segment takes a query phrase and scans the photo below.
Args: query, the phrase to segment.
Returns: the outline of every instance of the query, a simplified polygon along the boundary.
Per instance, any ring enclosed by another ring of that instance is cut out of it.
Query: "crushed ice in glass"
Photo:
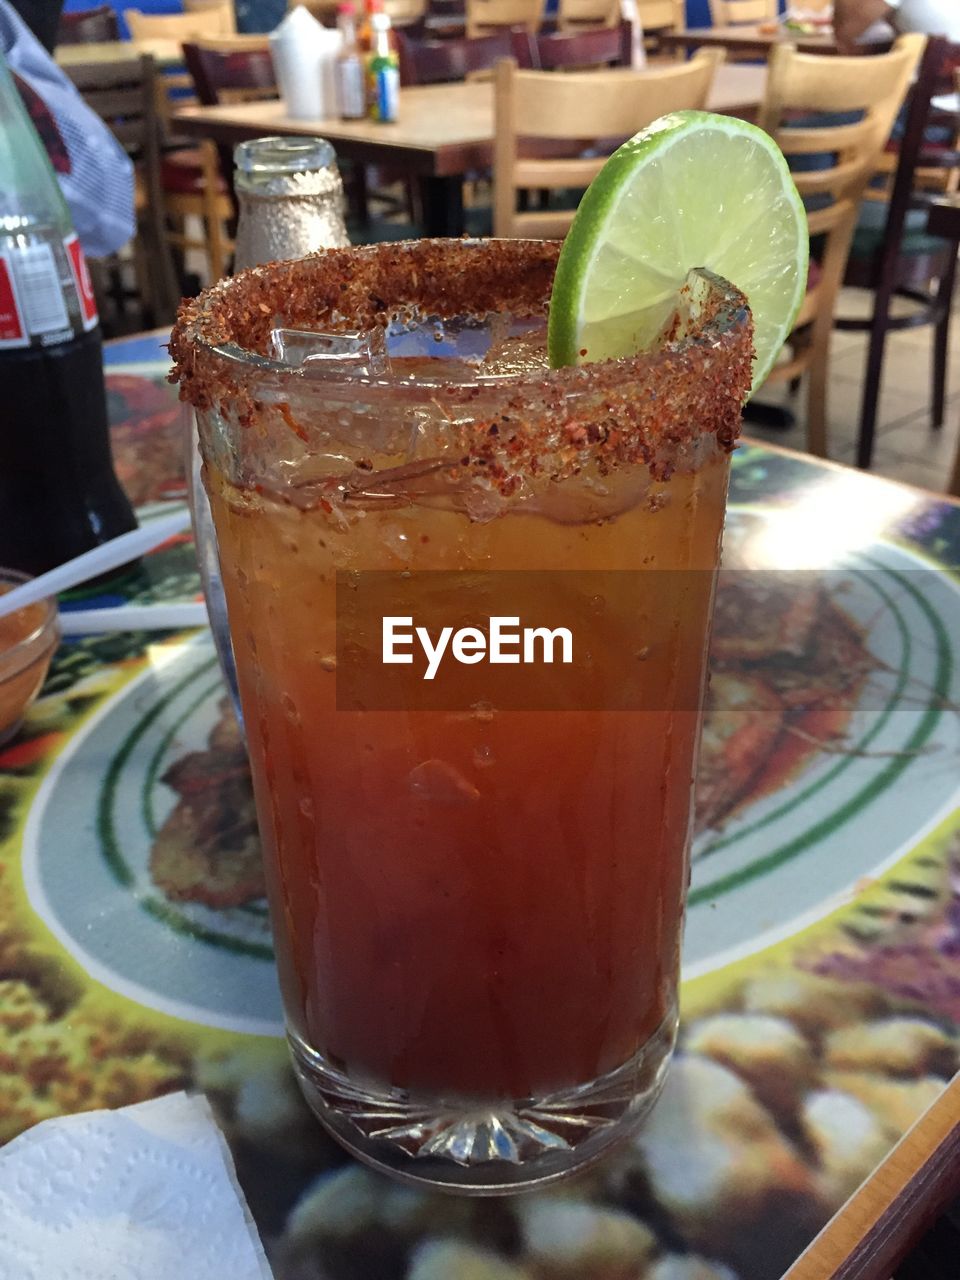
[[[347,333],[327,333],[278,327],[271,332],[270,356],[302,370],[310,377],[356,377],[465,382],[517,376],[545,368],[545,319],[520,319],[496,315],[481,318],[467,316],[444,320],[436,316],[407,321],[394,320],[387,328]]]

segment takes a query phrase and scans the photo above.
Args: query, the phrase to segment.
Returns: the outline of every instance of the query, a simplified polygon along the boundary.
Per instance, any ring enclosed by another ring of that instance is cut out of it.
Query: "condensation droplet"
[[[408,775],[408,785],[413,793],[432,802],[445,805],[462,806],[476,802],[480,796],[479,790],[452,765],[439,759],[430,759],[416,766]]]
[[[325,655],[320,658],[319,664],[322,670],[329,672],[335,671],[337,666],[337,660],[335,655]]]
[[[300,724],[300,715],[296,705],[293,699],[288,693],[284,692],[281,696],[280,700],[284,713],[291,722],[296,724]]]
[[[472,704],[471,709],[474,715],[474,718],[482,723],[488,723],[492,721],[495,715],[495,709],[491,703],[482,700]]]
[[[649,656],[650,650],[649,646],[645,646],[637,650],[636,649],[634,656],[639,661],[645,661]]]
[[[310,821],[314,820],[314,805],[312,799],[305,797],[299,801],[299,808],[302,815]]]
[[[474,764],[479,768],[484,768],[492,766],[495,762],[495,756],[491,748],[486,745],[480,745],[474,749],[473,756]]]

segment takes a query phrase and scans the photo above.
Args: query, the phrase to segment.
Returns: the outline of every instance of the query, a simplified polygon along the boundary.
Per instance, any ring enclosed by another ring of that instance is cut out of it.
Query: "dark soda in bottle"
[[[5,63],[0,54],[0,565],[37,575],[136,526],[134,513],[116,478],[110,453],[100,334],[95,301],[83,254],[58,182]]]

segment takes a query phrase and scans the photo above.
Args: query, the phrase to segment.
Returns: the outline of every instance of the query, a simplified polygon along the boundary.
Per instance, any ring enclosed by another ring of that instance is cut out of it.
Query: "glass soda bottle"
[[[375,11],[372,15],[373,46],[367,62],[367,101],[369,117],[381,123],[394,123],[398,119],[399,103],[399,62],[397,54],[391,45],[391,22],[389,16],[381,11]]]
[[[366,114],[364,68],[358,42],[355,9],[351,0],[346,0],[338,6],[338,25],[342,38],[342,45],[336,59],[336,84],[339,115],[343,119],[363,119]]]
[[[0,433],[0,565],[36,575],[137,526],[136,518],[114,472],[109,444],[107,411],[98,314],[86,262],[58,181],[5,62],[0,53],[0,400],[3,406],[3,429]]]

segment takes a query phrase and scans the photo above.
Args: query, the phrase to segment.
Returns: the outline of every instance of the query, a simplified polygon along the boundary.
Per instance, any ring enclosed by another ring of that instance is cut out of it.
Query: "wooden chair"
[[[931,146],[926,137],[933,97],[953,86],[955,69],[960,63],[960,47],[939,37],[928,40],[910,96],[905,123],[896,151],[896,168],[887,202],[865,201],[859,224],[855,230],[843,283],[874,291],[873,315],[869,318],[837,317],[835,328],[869,333],[857,451],[857,466],[870,467],[882,379],[886,338],[890,331],[930,324],[935,328],[932,349],[932,425],[939,429],[944,419],[952,294],[956,274],[957,242],[928,234],[925,213],[932,197],[917,188],[918,170],[923,172],[927,186],[932,169],[955,170],[960,164],[960,154],[948,147]],[[893,298],[903,297],[915,304],[908,314],[892,314]]]
[[[659,31],[678,29],[686,25],[686,0],[637,0],[637,9],[645,33],[655,33]]]
[[[226,15],[221,15],[221,20],[226,23],[227,29],[222,33],[226,36],[233,36],[237,34],[235,9],[232,0],[182,0],[184,12],[193,14],[213,11],[222,11],[225,7],[227,11]]]
[[[557,29],[562,32],[570,32],[590,28],[617,27],[621,21],[621,7],[620,0],[559,0],[557,15]]]
[[[514,57],[519,65],[528,68],[533,66],[533,38],[523,31],[500,28],[487,35],[475,37],[456,37],[426,40],[415,40],[403,32],[396,33],[402,85],[416,85],[459,82],[474,76],[479,72],[490,71],[501,59]]]
[[[278,97],[277,83],[267,35],[250,35],[184,42],[182,47],[185,61],[199,102],[205,105],[213,105],[269,99]]]
[[[779,15],[778,0],[709,0],[709,7],[712,25],[721,27],[742,24],[777,22]]]
[[[134,162],[136,179],[135,198],[138,232],[133,243],[134,268],[142,304],[142,327],[172,323],[180,296],[164,225],[160,175],[161,126],[157,110],[158,91],[155,64],[150,56],[118,63],[86,64],[65,71],[92,110],[102,118]],[[115,286],[110,290],[119,310],[123,311],[123,298],[119,283],[119,262],[109,265]]]
[[[393,29],[398,31],[402,29],[414,34],[423,30],[428,10],[428,0],[383,0],[383,10],[390,18]]]
[[[160,39],[180,42],[230,36],[235,30],[235,17],[232,5],[223,3],[218,6],[203,9],[196,12],[186,12],[174,14],[147,14],[135,9],[124,9],[123,16],[133,40],[151,40]]]
[[[788,340],[789,358],[776,366],[768,381],[796,381],[804,372],[809,374],[807,426],[808,448],[820,457],[827,454],[826,401],[829,350],[835,302],[844,273],[861,198],[892,127],[925,44],[922,35],[903,36],[890,53],[871,57],[839,58],[799,54],[791,44],[778,45],[772,52],[765,98],[758,123],[773,136],[792,165],[794,180],[807,207],[809,234],[821,247],[812,265],[808,285],[794,331]],[[820,118],[859,116],[853,123],[820,123]],[[800,169],[798,163],[815,156],[819,167]]]
[[[629,22],[624,21],[614,27],[583,29],[573,32],[542,33],[531,39],[534,53],[533,64],[535,69],[546,71],[562,69],[573,70],[584,70],[595,67],[630,67],[632,56],[632,30]]]
[[[495,71],[494,232],[496,236],[561,238],[573,219],[573,210],[517,211],[517,192],[584,188],[592,181],[615,145],[664,113],[684,108],[704,108],[722,51],[702,49],[688,62],[650,70],[598,70],[565,74],[519,70],[512,59],[499,63]],[[521,137],[525,150],[531,139],[551,150],[559,143],[575,139],[590,141],[589,155],[582,151],[559,158],[526,157],[518,148]]]
[[[532,35],[539,31],[543,19],[544,0],[466,0],[466,35],[471,38],[486,34],[499,28],[521,28]]]
[[[57,34],[57,45],[65,45],[105,42],[119,39],[119,31],[116,11],[109,5],[104,4],[91,9],[61,14]]]
[[[642,27],[644,45],[647,51],[656,56],[661,56],[663,51],[658,37],[663,33],[684,28],[686,24],[686,0],[635,0],[638,18]],[[684,56],[682,50],[668,56],[673,60],[683,60]]]
[[[182,250],[200,250],[207,255],[211,279],[217,279],[225,273],[234,246],[228,231],[235,219],[232,148],[205,143],[199,149],[200,171],[188,172],[174,161],[168,161],[164,173],[169,213],[178,220],[179,230],[172,233],[173,242]],[[267,36],[235,36],[227,38],[183,43],[183,54],[197,98],[204,105],[261,100],[277,97],[276,79]],[[200,219],[203,229],[202,241],[189,233],[187,218]]]

